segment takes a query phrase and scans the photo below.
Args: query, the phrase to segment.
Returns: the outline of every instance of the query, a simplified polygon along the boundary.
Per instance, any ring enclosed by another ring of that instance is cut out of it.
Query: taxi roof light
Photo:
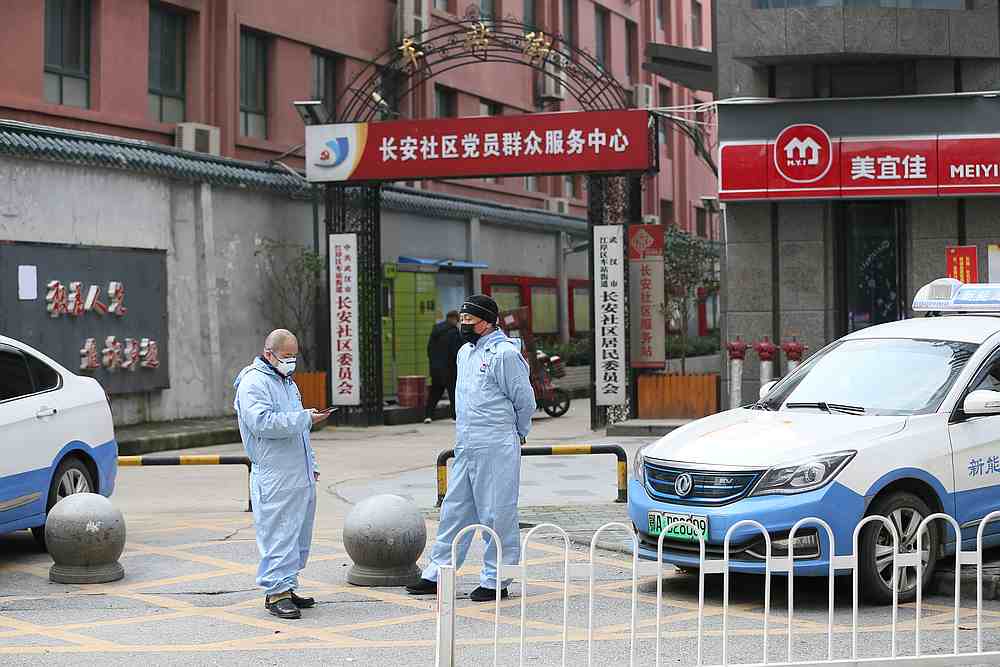
[[[958,312],[981,313],[1000,313],[1000,283],[975,283],[965,284],[955,278],[940,278],[920,288],[914,298],[911,309],[915,312]]]

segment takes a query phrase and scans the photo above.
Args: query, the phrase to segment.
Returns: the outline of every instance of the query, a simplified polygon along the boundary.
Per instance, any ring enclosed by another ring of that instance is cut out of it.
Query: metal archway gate
[[[432,78],[449,70],[485,62],[501,62],[530,68],[558,85],[586,111],[609,111],[629,108],[629,93],[586,51],[577,48],[560,34],[546,35],[514,18],[481,17],[477,5],[471,5],[461,19],[450,20],[403,39],[399,45],[387,50],[356,75],[349,86],[336,123],[365,123],[400,116],[401,107]],[[324,190],[326,234],[357,234],[358,357],[360,376],[360,404],[339,411],[337,423],[366,426],[383,424],[381,249],[381,180],[373,179],[354,185],[326,184]],[[642,173],[592,173],[588,175],[589,278],[594,286],[593,226],[600,225],[624,225],[641,222],[642,198]],[[626,301],[624,326],[625,358],[620,360],[627,372],[628,383],[625,406],[597,407],[593,390],[596,374],[595,326],[600,326],[595,300],[596,290],[592,288],[590,313],[591,345],[591,427],[595,429],[634,415],[635,384],[628,360],[628,310]],[[658,167],[656,117],[649,116],[649,163]],[[338,379],[330,372],[329,391],[333,392]],[[333,357],[326,357],[327,367],[333,369]],[[332,306],[328,282],[328,311]],[[626,271],[624,293],[628,293]],[[331,348],[325,345],[320,357]]]

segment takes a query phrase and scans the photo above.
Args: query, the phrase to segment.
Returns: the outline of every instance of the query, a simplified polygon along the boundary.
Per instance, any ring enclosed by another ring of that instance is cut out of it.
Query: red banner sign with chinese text
[[[582,172],[640,172],[652,169],[654,152],[650,147],[649,114],[643,109],[610,111],[548,113],[502,116],[448,118],[307,126],[306,131],[306,158],[307,178],[314,182],[361,182],[540,174],[560,174]]]
[[[665,227],[661,225],[629,225],[628,230],[629,286],[631,310],[630,325],[630,366],[636,368],[664,369],[665,365],[664,263],[664,237]]]
[[[1000,136],[959,136],[931,135],[923,137],[854,137],[832,138],[816,125],[798,124],[787,127],[773,140],[724,142],[720,149],[720,198],[726,201],[824,198],[913,197],[996,195],[1000,188]]]
[[[965,283],[978,283],[977,246],[948,246],[946,250],[946,277],[957,279]]]

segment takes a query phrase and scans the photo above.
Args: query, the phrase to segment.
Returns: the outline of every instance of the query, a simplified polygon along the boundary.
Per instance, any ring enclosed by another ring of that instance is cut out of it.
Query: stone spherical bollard
[[[401,586],[416,583],[420,577],[420,570],[415,564],[425,548],[427,535],[424,518],[411,502],[399,496],[386,494],[367,498],[356,506],[346,518],[343,533],[343,543],[354,564],[347,576],[348,583],[359,586]]]
[[[126,536],[126,528],[122,513],[104,496],[91,493],[78,493],[66,497],[57,503],[48,514],[45,526],[45,538],[47,549],[54,562],[49,574],[51,582],[71,584],[106,583],[124,578],[124,567],[117,561],[123,552]]]

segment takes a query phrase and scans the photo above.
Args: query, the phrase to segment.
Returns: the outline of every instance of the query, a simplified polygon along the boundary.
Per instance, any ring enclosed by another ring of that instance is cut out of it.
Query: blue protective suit
[[[255,582],[271,595],[297,588],[297,573],[305,567],[310,550],[316,502],[315,456],[310,444],[311,414],[303,408],[297,385],[289,378],[283,377],[262,358],[258,358],[235,378],[236,397],[234,404],[245,449],[251,461],[250,492],[256,530],[256,539],[261,558]]]
[[[499,330],[480,339],[475,346],[467,344],[460,349],[458,357],[456,447],[447,493],[442,504],[438,534],[432,549],[431,562],[422,575],[426,580],[437,581],[439,565],[450,563],[452,543],[458,532],[470,525],[479,523],[493,528],[500,536],[505,567],[519,564],[520,544],[517,507],[520,478],[520,440],[528,435],[536,406],[527,363],[520,353],[520,342],[508,338]],[[496,551],[488,534],[483,534],[486,550],[479,584],[493,590],[497,585]],[[473,539],[469,532],[459,544],[456,567],[461,567]],[[509,586],[510,579],[506,577],[500,587]]]

